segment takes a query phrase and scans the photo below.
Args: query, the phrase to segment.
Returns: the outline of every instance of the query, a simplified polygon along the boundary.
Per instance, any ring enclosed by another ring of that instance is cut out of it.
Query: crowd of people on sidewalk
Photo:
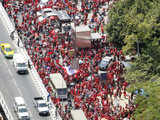
[[[107,37],[104,33],[104,27],[106,14],[110,7],[104,7],[109,5],[109,0],[81,0],[79,9],[76,2],[72,0],[49,0],[45,6],[41,7],[38,0],[4,0],[3,4],[10,17],[15,23],[15,27],[35,67],[47,90],[51,95],[51,99],[57,108],[60,115],[64,120],[71,120],[71,109],[82,109],[84,112],[88,120],[99,120],[102,118],[109,120],[121,120],[124,118],[130,118],[133,111],[134,111],[135,107],[132,102],[130,95],[126,93],[126,88],[128,84],[122,76],[126,67],[121,63],[125,58],[121,50],[118,50],[111,45],[111,44],[107,42],[103,43],[99,42],[91,46],[91,48],[84,48],[78,49],[74,55],[70,55],[70,51],[74,49],[74,45],[70,31],[66,31],[62,33],[62,29],[59,21],[57,17],[53,16],[44,19],[40,22],[36,13],[44,8],[51,8],[57,10],[65,10],[70,17],[72,21],[76,21],[76,25],[88,25],[92,32],[101,32],[102,41],[107,41]],[[57,72],[62,74],[68,86],[69,85],[74,82],[76,84],[70,87],[68,98],[70,104],[62,106],[60,99],[55,97],[53,93],[52,89],[49,85],[51,73],[57,73]],[[99,69],[98,65],[104,56],[105,57],[109,52],[114,58],[106,70],[106,79],[103,83],[98,73]],[[70,76],[67,72],[64,66],[71,66],[73,60],[75,56],[82,61],[79,65],[78,72]],[[119,101],[123,98],[129,101],[123,106]],[[75,19],[77,15],[79,19]],[[62,61],[59,59],[62,58]]]

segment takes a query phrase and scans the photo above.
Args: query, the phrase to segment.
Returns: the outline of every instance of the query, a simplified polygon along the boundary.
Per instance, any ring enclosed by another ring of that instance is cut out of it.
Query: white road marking
[[[15,73],[12,73],[11,69],[9,68],[9,64],[7,63],[5,59],[2,58],[1,63],[5,63],[2,65],[5,65],[8,69],[7,68],[9,75],[10,73],[10,75],[12,79],[12,81],[15,85],[18,91],[21,96],[23,95],[20,89],[17,84],[13,74]],[[2,56],[1,53],[0,56]]]
[[[9,69],[8,70],[10,75],[12,76],[12,80],[16,87],[20,95],[20,96],[24,98],[23,95],[23,94],[18,86],[13,74],[15,73],[11,73],[13,72]],[[32,119],[33,120],[34,120],[33,117],[32,113],[29,111],[30,116]]]
[[[9,69],[8,68],[9,73],[12,77],[12,81],[15,85],[20,95],[20,96],[24,96],[23,95],[19,87],[18,86],[13,74],[15,73],[11,73],[13,72]]]

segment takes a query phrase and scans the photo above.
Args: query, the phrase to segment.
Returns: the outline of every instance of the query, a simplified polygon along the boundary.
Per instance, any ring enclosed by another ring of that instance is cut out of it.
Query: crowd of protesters
[[[38,7],[39,1],[37,0],[4,0],[3,4],[10,17],[14,21],[16,29],[30,57],[46,88],[51,95],[51,98],[54,104],[55,104],[60,115],[64,120],[71,120],[71,115],[70,113],[71,109],[82,109],[84,112],[88,120],[98,120],[102,118],[109,120],[122,120],[124,117],[129,119],[135,107],[132,103],[132,99],[126,92],[127,83],[124,79],[122,75],[124,71],[124,65],[120,62],[125,59],[122,52],[115,48],[111,47],[111,44],[102,43],[95,47],[94,43],[91,48],[78,49],[76,52],[76,56],[79,60],[83,61],[79,66],[78,72],[73,75],[68,75],[64,66],[70,66],[74,57],[73,55],[70,55],[69,51],[74,49],[73,48],[72,34],[68,33],[71,31],[66,31],[62,34],[61,26],[59,25],[59,21],[57,17],[51,17],[47,18],[40,22],[36,13],[42,9],[39,5]],[[71,22],[75,20],[77,25],[82,24],[90,26],[92,32],[97,32],[101,31],[102,39],[106,42],[106,37],[104,34],[103,26],[105,22],[104,18],[109,7],[103,7],[108,4],[109,4],[109,0],[82,0],[79,10],[75,1],[62,0],[56,0],[56,3],[51,0],[43,7],[48,8],[52,8],[58,10],[66,10],[71,18]],[[61,73],[66,81],[68,86],[72,83],[75,83],[75,85],[70,87],[70,91],[68,97],[68,103],[65,107],[61,105],[60,99],[55,97],[50,86],[48,84],[50,80],[49,75],[52,73],[57,73],[57,72]],[[114,58],[111,63],[106,70],[107,76],[105,82],[102,82],[98,74],[99,69],[98,65],[102,59],[104,57],[109,53],[114,56]],[[128,103],[123,106],[118,101],[123,97],[128,99]],[[91,14],[91,18],[88,18],[89,14]],[[77,15],[79,19],[75,19]],[[63,60],[59,61],[61,57]]]

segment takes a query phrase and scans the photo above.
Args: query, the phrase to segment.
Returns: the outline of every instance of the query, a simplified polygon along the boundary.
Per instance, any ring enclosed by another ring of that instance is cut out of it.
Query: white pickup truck
[[[33,101],[35,107],[38,111],[40,116],[49,116],[50,115],[49,108],[45,100],[41,97],[35,97],[34,99],[34,103]]]

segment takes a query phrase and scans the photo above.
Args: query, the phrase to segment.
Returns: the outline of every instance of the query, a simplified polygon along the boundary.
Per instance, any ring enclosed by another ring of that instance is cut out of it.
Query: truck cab
[[[18,118],[18,120],[30,120],[30,117],[26,106],[23,98],[21,97],[15,97],[15,102],[14,107],[16,114]]]
[[[22,54],[18,53],[14,55],[13,58],[13,63],[17,73],[28,73],[28,62],[27,61]]]

